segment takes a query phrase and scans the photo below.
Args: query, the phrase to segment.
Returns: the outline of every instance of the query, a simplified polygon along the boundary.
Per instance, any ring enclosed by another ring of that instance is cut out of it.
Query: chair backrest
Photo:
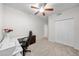
[[[29,35],[26,42],[26,48],[29,46],[32,39],[31,40],[32,36],[32,31],[29,31]]]
[[[33,34],[32,35],[32,31],[29,31],[29,35],[27,41],[29,42],[30,41]]]
[[[36,41],[36,35],[32,35],[30,43],[30,45],[35,43]]]
[[[29,31],[29,36],[32,36],[33,35],[32,31]]]

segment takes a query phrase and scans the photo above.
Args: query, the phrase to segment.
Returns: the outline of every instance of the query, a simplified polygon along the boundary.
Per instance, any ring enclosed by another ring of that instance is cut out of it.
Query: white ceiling
[[[49,3],[47,4],[54,8],[53,15],[55,13],[59,13],[60,12],[68,9],[76,6],[79,6],[79,4],[77,3]],[[4,3],[5,6],[7,6],[15,8],[29,14],[33,14],[34,12],[33,13],[29,5],[33,3]],[[48,16],[42,16],[40,17],[46,18]]]

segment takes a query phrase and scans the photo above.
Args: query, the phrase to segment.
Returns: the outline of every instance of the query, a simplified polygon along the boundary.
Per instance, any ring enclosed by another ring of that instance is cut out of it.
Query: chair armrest
[[[27,37],[21,37],[23,38],[19,38],[18,40],[22,39],[22,40],[26,38],[29,38]]]

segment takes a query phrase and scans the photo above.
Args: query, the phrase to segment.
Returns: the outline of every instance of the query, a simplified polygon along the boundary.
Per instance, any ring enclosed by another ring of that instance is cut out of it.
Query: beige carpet
[[[46,39],[42,39],[40,40],[36,40],[38,41],[34,44],[28,47],[30,48],[27,48],[31,50],[31,53],[27,52],[29,53],[26,53],[26,56],[78,56],[79,55],[79,51],[69,46],[63,45],[58,43],[54,43],[50,42]]]

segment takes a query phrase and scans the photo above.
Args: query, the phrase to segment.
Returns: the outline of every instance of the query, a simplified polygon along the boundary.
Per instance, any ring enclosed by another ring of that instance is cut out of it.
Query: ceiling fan
[[[45,16],[45,11],[53,11],[55,9],[47,7],[46,8],[47,3],[41,3],[37,4],[37,6],[31,5],[32,10],[33,9],[34,9],[38,10],[34,13],[36,15],[40,13],[42,13],[43,16]]]

